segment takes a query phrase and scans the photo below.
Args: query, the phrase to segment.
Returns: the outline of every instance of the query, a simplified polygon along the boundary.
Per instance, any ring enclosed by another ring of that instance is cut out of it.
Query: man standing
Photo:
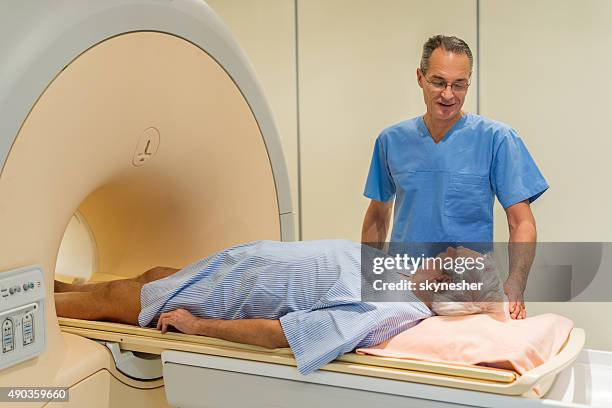
[[[529,205],[549,187],[517,133],[508,125],[477,115],[463,112],[462,108],[470,83],[473,59],[469,46],[460,38],[438,35],[429,39],[424,45],[420,66],[417,70],[417,81],[422,90],[427,110],[425,115],[411,119],[385,129],[376,141],[364,195],[372,200],[365,215],[362,232],[362,242],[382,243],[386,240],[393,201],[395,203],[393,229],[390,242],[423,243],[450,242],[472,242],[491,243],[493,239],[493,203],[496,195],[506,212],[510,236],[510,274],[503,288],[510,301],[510,315],[517,320],[526,317],[523,294],[534,254],[537,227]]]

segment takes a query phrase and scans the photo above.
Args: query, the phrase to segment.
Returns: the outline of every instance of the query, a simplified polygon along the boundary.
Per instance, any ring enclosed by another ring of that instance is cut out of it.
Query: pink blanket
[[[478,314],[463,316],[436,316],[428,319],[390,339],[374,347],[357,349],[357,353],[388,357],[463,364],[475,364],[492,367],[513,370],[521,374],[542,364],[558,353],[566,340],[573,326],[573,322],[563,316],[552,314],[545,314],[520,320],[513,320],[507,315]]]

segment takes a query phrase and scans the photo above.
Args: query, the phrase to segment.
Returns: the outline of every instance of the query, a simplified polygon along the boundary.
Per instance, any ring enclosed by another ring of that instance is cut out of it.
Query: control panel
[[[43,273],[40,267],[32,266],[10,271],[0,272],[0,321],[2,346],[0,352],[0,369],[5,368],[37,356],[44,350],[46,341],[45,334],[44,310],[45,292]]]

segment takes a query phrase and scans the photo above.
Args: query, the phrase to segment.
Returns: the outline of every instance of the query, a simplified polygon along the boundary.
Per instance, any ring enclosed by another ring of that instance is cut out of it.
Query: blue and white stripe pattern
[[[406,302],[361,302],[360,245],[346,240],[325,240],[294,242],[259,241],[233,247],[201,260],[166,278],[146,284],[141,291],[141,311],[138,322],[142,326],[155,325],[161,313],[182,308],[201,318],[216,319],[248,319],[252,318],[279,319],[285,335],[296,359],[299,373],[308,374],[345,353],[357,348],[374,346],[411,327],[433,313],[410,292]]]

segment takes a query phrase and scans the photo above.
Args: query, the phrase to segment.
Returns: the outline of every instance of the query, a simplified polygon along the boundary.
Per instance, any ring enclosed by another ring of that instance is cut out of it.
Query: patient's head
[[[499,313],[503,312],[503,303],[504,297],[503,286],[493,259],[491,255],[489,254],[483,256],[477,253],[463,248],[457,249],[457,256],[476,256],[484,258],[484,268],[473,268],[462,273],[457,273],[454,271],[449,271],[450,281],[458,283],[462,281],[469,283],[482,283],[481,290],[468,291],[456,290],[450,290],[442,292],[437,292],[433,296],[431,309],[438,315],[463,315],[483,313]]]

